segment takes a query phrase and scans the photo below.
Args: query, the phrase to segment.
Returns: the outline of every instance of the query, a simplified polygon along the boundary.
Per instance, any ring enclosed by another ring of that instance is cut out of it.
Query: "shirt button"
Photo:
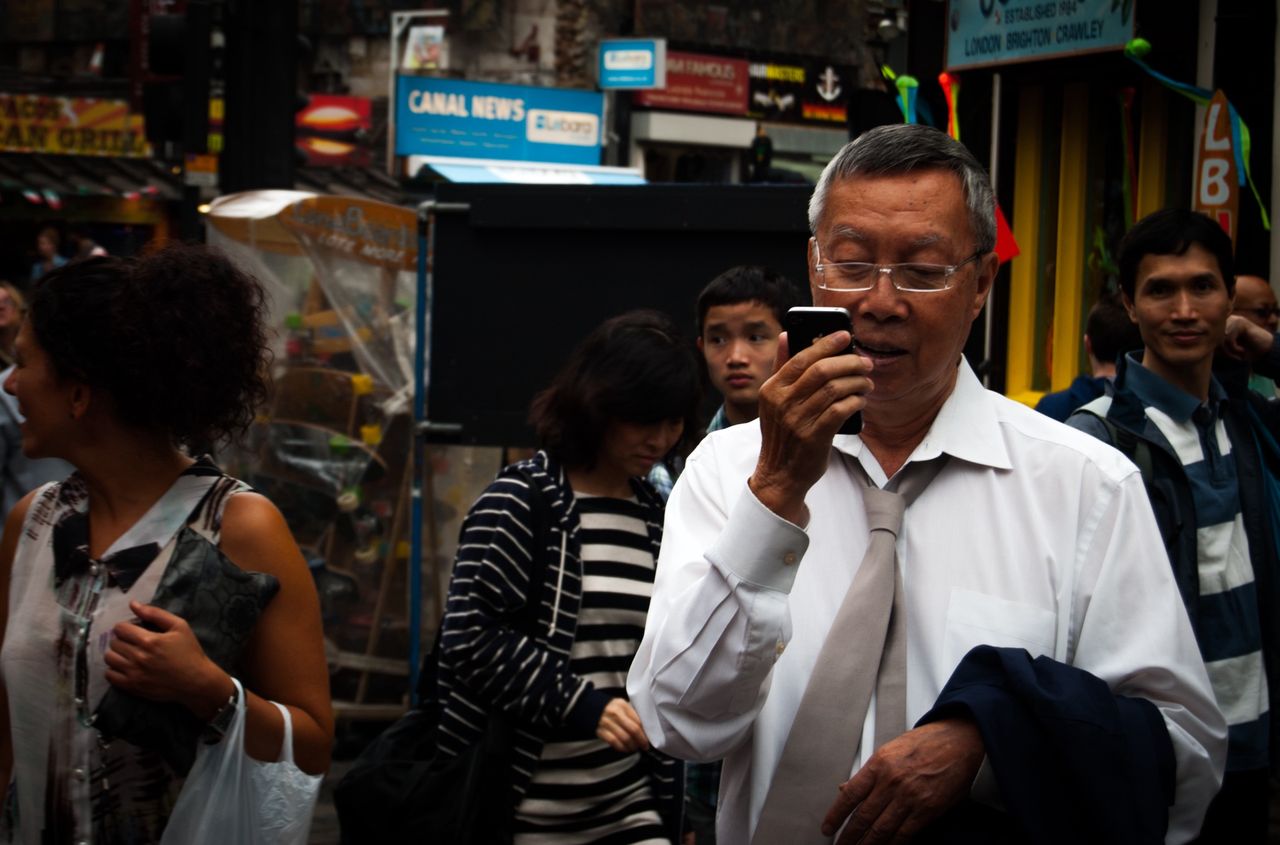
[[[796,563],[797,557],[794,552],[787,552],[783,557],[783,563],[788,566],[794,565]]]
[[[92,563],[89,567],[89,571],[92,576],[97,576],[100,571],[100,565],[97,563]]]
[[[86,778],[86,769],[78,767],[72,770],[72,776],[77,780],[84,781]]]
[[[78,696],[74,698],[74,703],[77,708],[83,707],[85,703],[85,699]]]

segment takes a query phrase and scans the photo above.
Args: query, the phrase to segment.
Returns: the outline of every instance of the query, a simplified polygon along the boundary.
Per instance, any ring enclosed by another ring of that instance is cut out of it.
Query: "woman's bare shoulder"
[[[272,574],[282,578],[300,575],[305,569],[305,564],[283,516],[272,502],[258,493],[244,492],[231,496],[228,500],[223,514],[219,547],[228,558],[242,569]]]

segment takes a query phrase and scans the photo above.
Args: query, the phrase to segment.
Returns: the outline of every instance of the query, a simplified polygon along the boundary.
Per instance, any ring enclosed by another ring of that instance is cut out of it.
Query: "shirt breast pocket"
[[[946,659],[950,667],[955,667],[973,647],[980,645],[1026,649],[1033,658],[1041,655],[1054,656],[1056,635],[1056,613],[1043,608],[965,589],[954,589],[951,594],[948,609],[946,628]]]

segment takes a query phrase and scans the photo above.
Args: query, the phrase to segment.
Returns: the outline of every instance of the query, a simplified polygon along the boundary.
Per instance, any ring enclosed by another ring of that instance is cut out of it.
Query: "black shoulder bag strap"
[[[536,624],[540,581],[537,570],[538,561],[547,550],[552,520],[550,505],[545,494],[531,475],[518,465],[512,468],[530,489],[531,547],[535,571],[530,578],[530,586],[525,602],[511,617],[515,631],[532,637]],[[442,637],[444,619],[442,614],[430,652],[425,655],[419,676],[418,697],[421,707],[433,708],[439,705],[436,689],[440,645]]]

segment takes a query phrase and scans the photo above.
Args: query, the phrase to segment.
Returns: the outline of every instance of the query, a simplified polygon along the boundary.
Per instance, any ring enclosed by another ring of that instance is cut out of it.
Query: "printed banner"
[[[598,53],[598,85],[603,89],[661,89],[666,87],[666,39],[612,39],[601,41]]]
[[[416,26],[411,28],[402,61],[402,68],[409,70],[441,70],[448,68],[448,43],[445,37],[445,30],[443,26]]]
[[[459,80],[403,75],[398,77],[395,134],[397,155],[424,155],[591,165],[599,165],[603,123],[603,96],[600,92],[471,82]]]
[[[302,200],[284,209],[279,216],[281,224],[292,233],[306,249],[332,252],[396,270],[416,271],[417,248],[416,217],[412,209],[352,197],[332,196],[319,196]]]
[[[1122,50],[1134,31],[1134,0],[985,0],[950,0],[947,30],[947,70],[955,70],[1066,56],[1104,50]]]
[[[130,114],[127,101],[89,98],[76,98],[5,94],[0,93],[0,150],[36,153],[89,155],[146,158],[152,154],[146,142],[142,115]]]
[[[808,62],[801,64],[774,62],[752,62],[749,67],[750,87],[749,116],[770,121],[845,126],[848,119],[848,103],[856,77],[853,68],[821,62]]]

